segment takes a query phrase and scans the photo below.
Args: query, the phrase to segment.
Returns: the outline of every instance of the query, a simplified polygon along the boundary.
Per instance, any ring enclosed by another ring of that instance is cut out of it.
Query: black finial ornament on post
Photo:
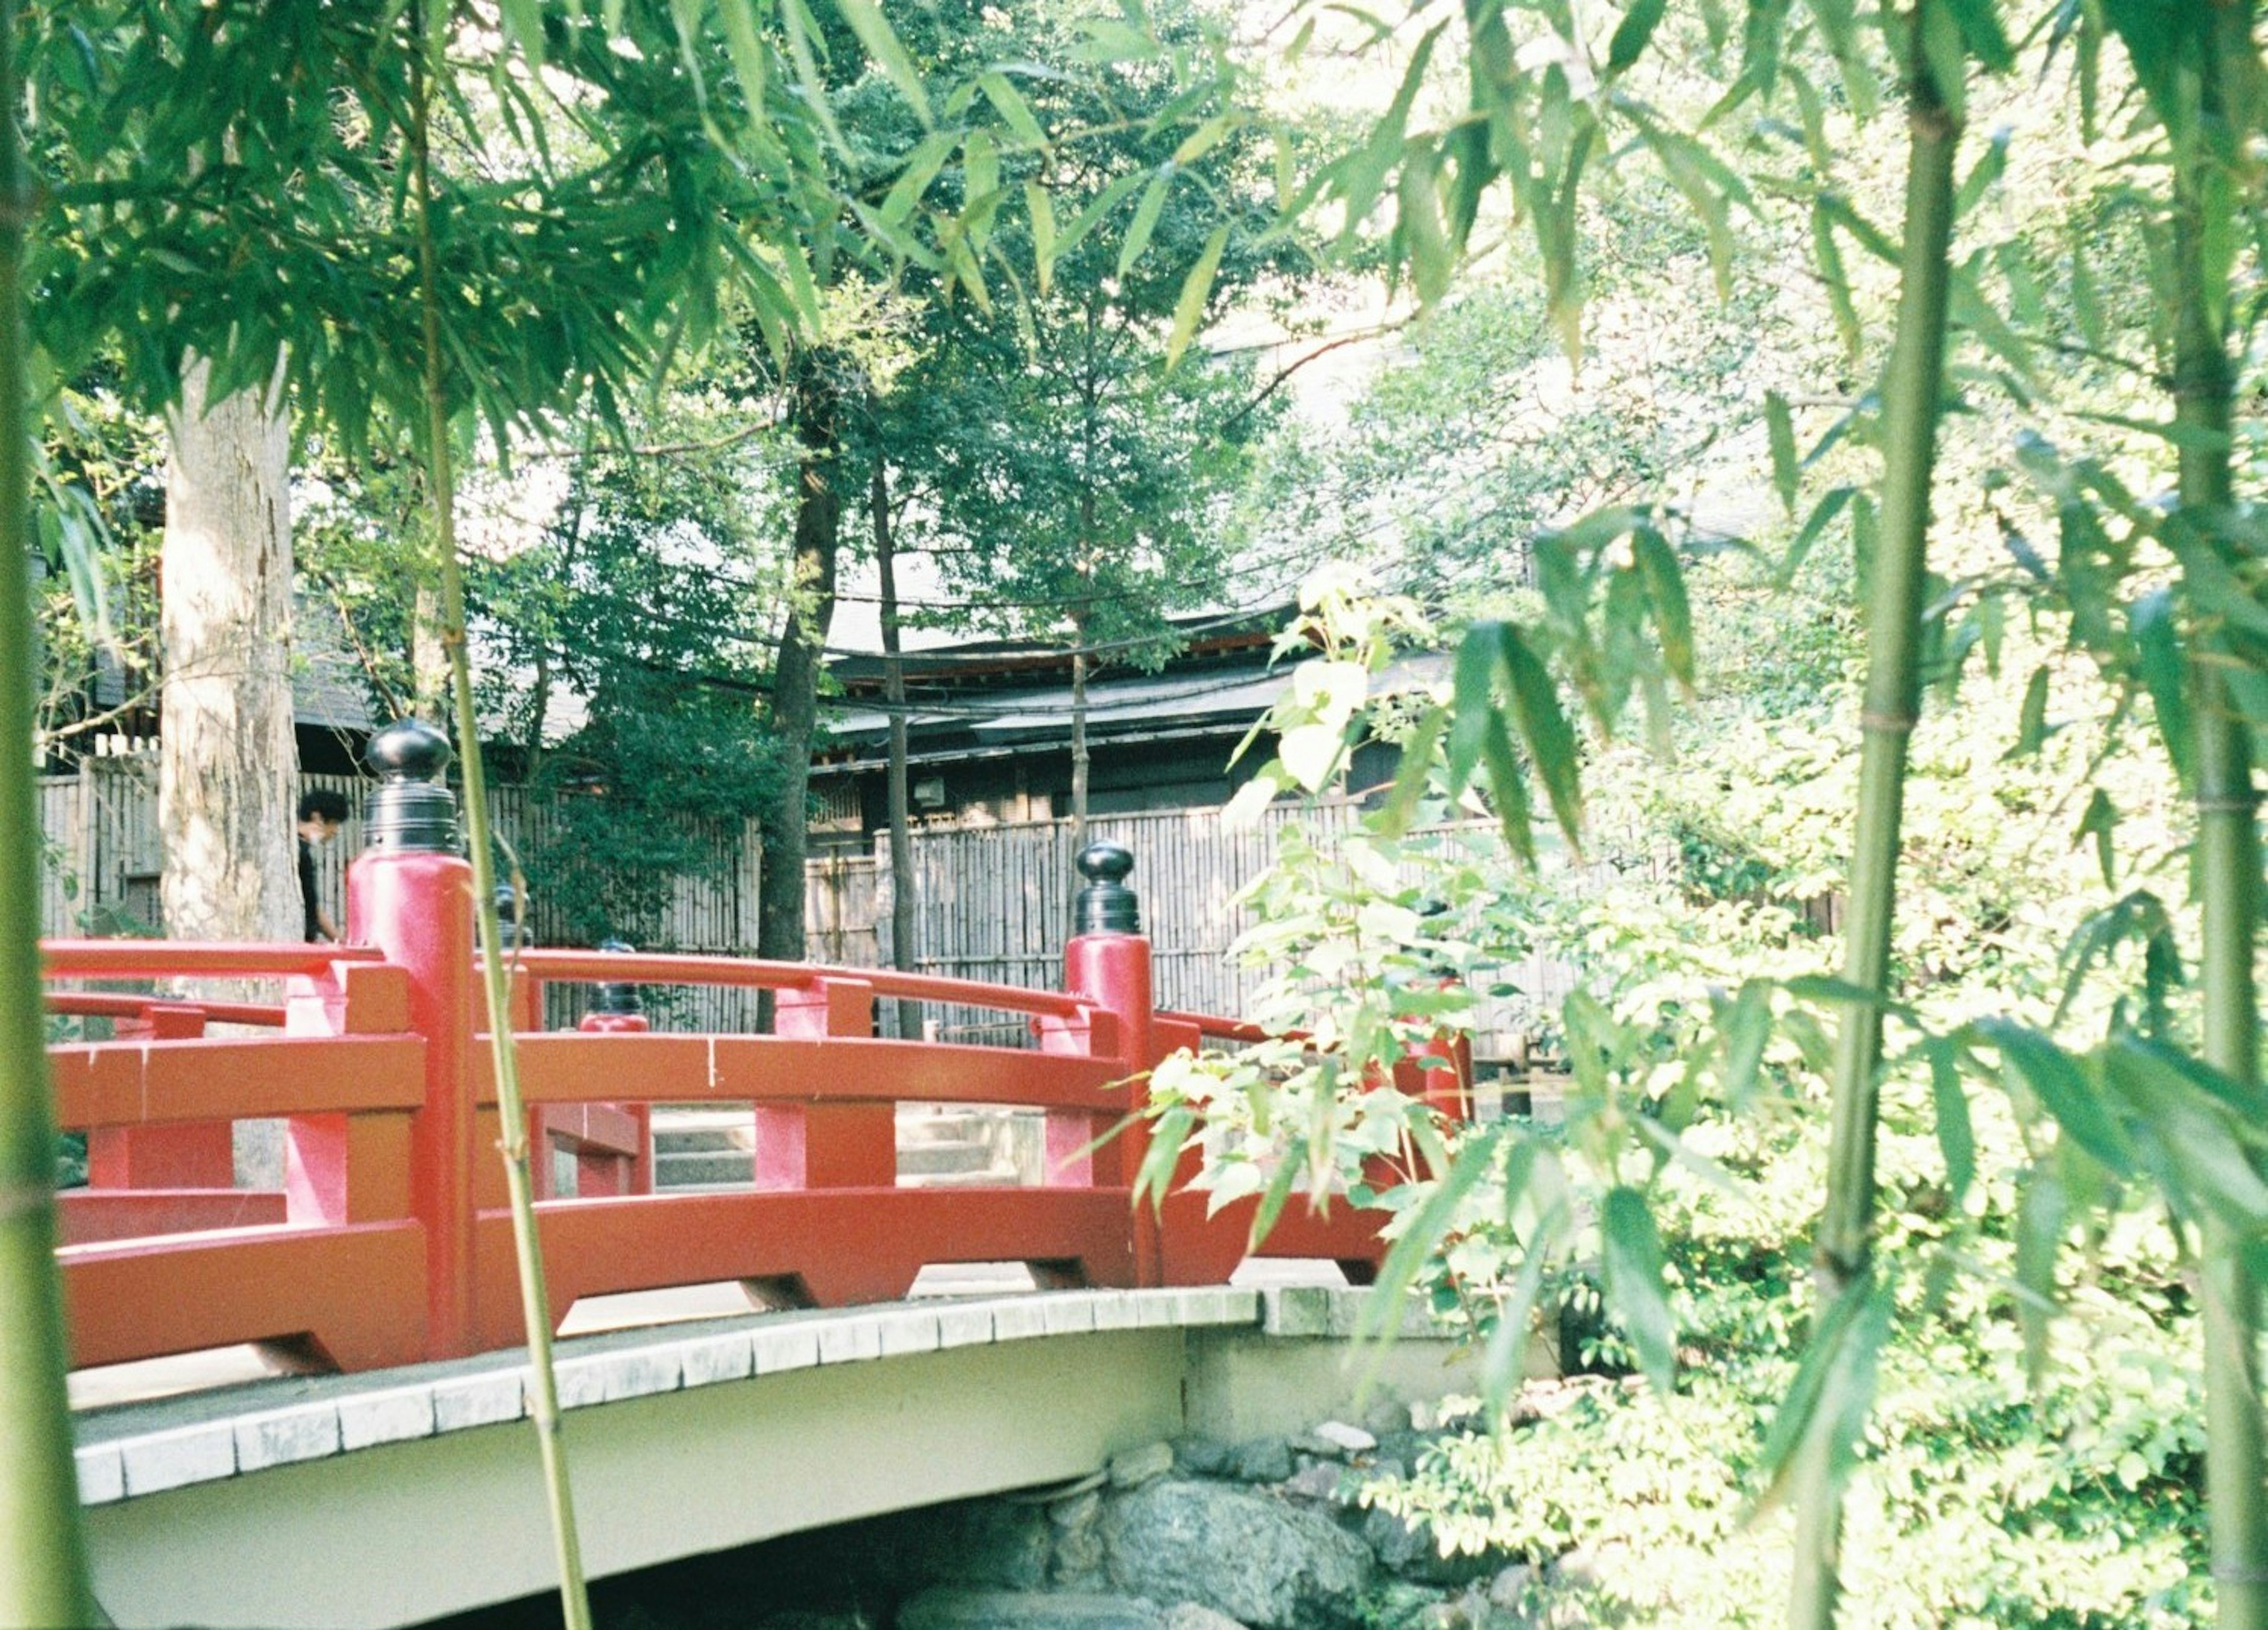
[[[605,982],[598,985],[593,1012],[613,1016],[631,1016],[644,1014],[639,985],[630,983]],[[633,954],[636,947],[618,939],[610,939],[601,942],[597,948],[603,953],[620,955]]]
[[[455,797],[436,780],[454,757],[446,738],[431,726],[413,719],[403,719],[373,734],[365,748],[364,761],[379,776],[379,783],[364,801],[364,825],[365,849],[401,853],[453,852],[458,845]]]
[[[1075,863],[1085,881],[1075,900],[1074,933],[1079,935],[1106,933],[1131,934],[1140,933],[1138,896],[1123,881],[1134,867],[1134,858],[1125,847],[1108,842],[1094,842],[1080,852]]]

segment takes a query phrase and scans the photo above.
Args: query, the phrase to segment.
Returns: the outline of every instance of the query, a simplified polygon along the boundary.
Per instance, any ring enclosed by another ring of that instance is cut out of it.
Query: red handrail
[[[1299,1030],[1272,1030],[1253,1023],[1217,1015],[1160,1009],[1154,1015],[1159,1022],[1195,1028],[1203,1037],[1246,1043],[1258,1043],[1274,1040],[1304,1042],[1311,1039],[1308,1032]]]
[[[286,1021],[286,1010],[279,1005],[181,999],[153,995],[53,990],[46,993],[46,1008],[52,1014],[137,1019],[153,1006],[171,1009],[194,1009],[208,1022],[282,1028]]]
[[[578,982],[679,984],[779,990],[808,990],[821,980],[855,981],[870,986],[876,995],[990,1007],[1046,1017],[1078,1018],[1094,1005],[1074,994],[936,976],[910,974],[894,970],[788,963],[700,955],[623,953],[542,948],[513,952],[509,963],[541,982]]]
[[[1144,1126],[1122,1126],[1159,1051],[1196,1033],[1235,1042],[1263,1039],[1262,1028],[1226,1017],[1155,1012],[1148,943],[1132,934],[1096,934],[1065,948],[1066,992],[874,969],[682,955],[530,948],[512,955],[520,995],[551,983],[688,985],[777,991],[784,1035],[529,1034],[523,1085],[538,1135],[574,1153],[579,1193],[541,1205],[555,1321],[576,1297],[714,1280],[784,1280],[820,1304],[896,1298],[929,1262],[1030,1260],[1106,1285],[1219,1284],[1246,1255],[1254,1197],[1215,1215],[1204,1193],[1178,1191],[1154,1209],[1129,1204],[1148,1142]],[[89,1043],[50,1049],[60,1119],[89,1133],[90,1186],[71,1200],[62,1262],[77,1363],[106,1363],[249,1340],[303,1339],[342,1368],[368,1368],[509,1346],[524,1338],[502,1192],[465,862],[438,852],[365,854],[349,875],[348,920],[365,945],[198,944],[158,940],[64,940],[42,947],[49,979],[291,977],[294,994],[284,1035]],[[1035,1112],[1046,1164],[1043,1185],[932,1188],[902,1182],[896,1123],[907,1102],[997,1103]],[[719,1191],[652,1191],[651,1102],[748,1105],[754,1184]],[[872,1034],[873,996],[1000,1010],[1041,1021],[1035,1051],[913,1043]],[[1359,1275],[1383,1251],[1374,1220],[1344,1209],[1283,1219],[1263,1254],[1330,1257]],[[52,1011],[278,1025],[280,1007],[57,989]],[[281,1118],[288,1154],[283,1191],[242,1200],[230,1184],[232,1120]]]
[[[156,940],[111,939],[104,940],[48,940],[41,941],[42,975],[48,978],[175,977],[235,977],[321,974],[339,963],[375,963],[384,960],[379,951],[370,948],[292,942],[207,943]]]

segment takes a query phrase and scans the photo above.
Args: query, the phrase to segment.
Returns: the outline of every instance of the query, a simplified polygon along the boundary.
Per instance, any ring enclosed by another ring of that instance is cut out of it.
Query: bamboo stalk
[[[2173,388],[2175,420],[2199,432],[2179,442],[2178,517],[2198,549],[2221,549],[2220,520],[2234,500],[2229,448],[2235,383],[2224,300],[2212,299],[2207,270],[2208,198],[2215,172],[2226,169],[2246,133],[2234,114],[2245,101],[2242,87],[2230,84],[2250,46],[2251,0],[2225,0],[2190,37],[2200,51],[2198,129],[2174,141]],[[2221,676],[2229,653],[2203,631],[2191,647],[2191,676],[2195,696],[2198,881],[2201,897],[2205,1058],[2242,1087],[2257,1088],[2260,1080],[2254,963],[2260,918],[2261,867],[2249,727]],[[2260,1288],[2242,1258],[2240,1239],[2215,1218],[2203,1229],[2202,1307],[2207,1430],[2206,1496],[2218,1623],[2233,1630],[2268,1630],[2268,1529],[2259,1367]]]
[[[65,1380],[68,1349],[55,1260],[56,1221],[52,1184],[56,1157],[39,962],[40,833],[32,756],[35,675],[29,582],[30,529],[25,342],[20,279],[28,199],[17,122],[12,12],[0,8],[0,1626],[66,1626],[99,1622],[87,1575]]]
[[[467,644],[463,586],[453,523],[453,476],[444,381],[435,246],[431,224],[429,122],[432,80],[441,70],[437,45],[418,80],[414,156],[422,313],[428,483],[441,567],[442,641],[448,654],[465,794],[465,813],[496,1082],[500,1133],[529,1355],[531,1408],[549,1508],[565,1630],[590,1630],[592,1618],[561,1429],[549,1299],[534,1204],[527,1119],[518,1080],[509,985],[497,910],[487,793]]]
[[[1909,22],[1908,108],[1910,144],[1896,330],[1885,381],[1882,525],[1868,601],[1868,671],[1863,705],[1860,781],[1845,933],[1845,981],[1866,992],[1887,994],[1907,750],[1919,701],[1918,661],[1936,431],[1940,412],[1961,87],[1939,85],[1921,43],[1934,0],[1922,0]],[[1846,1004],[1837,1044],[1825,1206],[1815,1243],[1814,1276],[1822,1312],[1870,1272],[1882,1009],[1870,1001]],[[1815,1428],[1803,1451],[1795,1482],[1798,1525],[1789,1623],[1801,1630],[1830,1630],[1837,1609],[1842,1486],[1830,1433]]]

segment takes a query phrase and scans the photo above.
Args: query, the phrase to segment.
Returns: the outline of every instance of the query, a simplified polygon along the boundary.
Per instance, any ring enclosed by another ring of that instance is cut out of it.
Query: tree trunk
[[[99,1622],[87,1575],[65,1375],[68,1362],[62,1296],[54,1252],[58,1236],[52,1189],[57,1157],[38,956],[40,849],[31,740],[34,690],[28,574],[31,549],[21,269],[26,199],[17,134],[12,11],[0,11],[0,1625],[80,1625]]]
[[[2179,443],[2179,509],[2173,524],[2187,533],[2186,548],[2229,558],[2225,523],[2234,500],[2230,454],[2235,376],[2227,328],[2228,291],[2212,289],[2210,243],[2236,188],[2214,187],[2249,137],[2241,85],[2229,84],[2251,50],[2252,5],[2245,0],[2215,5],[2191,36],[2198,49],[2198,130],[2174,144],[2173,406],[2176,421],[2198,433]],[[2260,919],[2261,870],[2249,723],[2223,675],[2235,657],[2208,634],[2199,633],[2190,660],[2196,721],[2197,874],[2201,904],[2205,1058],[2248,1091],[2259,1083],[2258,1014],[2254,968]],[[2268,1519],[2258,1350],[2261,1290],[2245,1259],[2243,1238],[2220,1220],[2206,1220],[2200,1274],[2206,1398],[2206,1495],[2218,1624],[2237,1630],[2268,1627]]]
[[[194,358],[186,370],[181,403],[169,417],[166,515],[161,557],[162,719],[159,791],[162,909],[166,933],[178,939],[298,940],[304,931],[294,837],[297,764],[289,668],[292,572],[288,497],[289,436],[279,379],[264,401],[247,390],[207,409],[208,363]]]
[[[1849,985],[1871,993],[1888,993],[1906,752],[1918,704],[1918,658],[1936,430],[1942,393],[1955,154],[1960,134],[1962,85],[1940,85],[1921,42],[1932,0],[1923,0],[1914,21],[1908,74],[1910,147],[1896,332],[1884,385],[1882,526],[1868,599],[1868,669],[1861,721],[1863,743],[1843,978]],[[1845,1296],[1874,1296],[1870,1258],[1882,1009],[1874,1002],[1847,1003],[1837,1040],[1825,1206],[1815,1244],[1815,1321],[1822,1322]],[[1822,1408],[1800,1455],[1793,1500],[1799,1516],[1789,1622],[1806,1630],[1829,1630],[1836,1618],[1843,1466],[1830,1411]]]
[[[421,583],[414,594],[409,656],[413,683],[413,706],[416,717],[436,724],[446,716],[451,680],[450,660],[443,636],[443,616],[440,589],[432,584]]]
[[[792,578],[774,675],[771,721],[779,752],[782,778],[761,822],[763,843],[758,895],[758,955],[767,959],[801,961],[806,952],[804,906],[810,752],[816,725],[818,677],[835,601],[841,505],[838,481],[838,395],[822,362],[806,357],[798,366],[792,412],[802,450],[799,470]],[[760,1019],[769,1022],[770,1003],[760,1000]]]
[[[880,595],[880,636],[884,653],[885,696],[889,712],[887,758],[888,851],[892,883],[892,963],[899,970],[912,971],[916,966],[916,905],[909,830],[907,695],[901,647],[899,612],[885,463],[878,454],[872,476],[871,511]],[[895,1005],[898,1035],[905,1040],[920,1039],[922,1019],[919,1003],[900,999]]]
[[[1071,854],[1086,847],[1086,608],[1081,606],[1071,614]]]
[[[1089,793],[1089,754],[1086,732],[1086,685],[1088,663],[1082,620],[1074,624],[1081,631],[1074,636],[1080,642],[1071,654],[1071,832],[1073,854],[1079,852],[1086,845]]]

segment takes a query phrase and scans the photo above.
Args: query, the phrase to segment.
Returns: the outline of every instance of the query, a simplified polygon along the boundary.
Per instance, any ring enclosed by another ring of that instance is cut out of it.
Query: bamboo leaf
[[[1247,1254],[1256,1252],[1266,1239],[1283,1213],[1301,1168],[1300,1162],[1289,1157],[1279,1160],[1256,1208],[1248,1236]]]
[[[1521,862],[1533,868],[1536,862],[1531,808],[1524,779],[1501,714],[1491,705],[1484,711],[1481,755],[1488,773],[1491,796],[1508,847]]]
[[[1674,552],[1662,535],[1650,525],[1633,528],[1632,545],[1636,564],[1645,580],[1661,642],[1664,661],[1673,675],[1690,695],[1695,684],[1695,649],[1691,616],[1682,570]]]
[[[1197,1120],[1193,1111],[1177,1103],[1159,1115],[1132,1187],[1131,1201],[1138,1206],[1147,1195],[1155,1212],[1162,1208],[1177,1167],[1182,1145]]]
[[[763,115],[769,74],[769,55],[759,32],[755,11],[756,0],[718,0],[718,10],[722,21],[728,53],[752,120],[760,120]]]
[[[2139,675],[2153,700],[2159,731],[2183,790],[2194,785],[2194,739],[2185,685],[2185,665],[2174,621],[2175,603],[2170,590],[2158,589],[2140,597],[2128,608],[2129,634],[2133,640]]]
[[[1622,73],[1638,60],[1661,19],[1666,8],[1666,0],[1633,0],[1610,38],[1606,73],[1610,77]]]
[[[545,46],[542,26],[542,0],[498,0],[498,14],[506,37],[526,57],[531,68],[541,70],[545,63]]]
[[[1792,584],[1800,568],[1822,534],[1854,497],[1854,489],[1841,485],[1822,495],[1790,544],[1778,572],[1778,579],[1783,586]]]
[[[1385,837],[1401,837],[1415,821],[1418,808],[1429,785],[1435,758],[1448,719],[1442,709],[1428,708],[1408,739],[1401,744],[1401,756],[1393,785],[1376,817],[1375,827]]]
[[[869,56],[902,95],[926,129],[936,122],[918,70],[875,0],[834,0],[837,10],[851,28]]]
[[[1631,1339],[1640,1367],[1660,1392],[1672,1391],[1675,1377],[1675,1331],[1664,1286],[1661,1247],[1652,1214],[1640,1193],[1627,1185],[1616,1185],[1606,1194],[1602,1209],[1606,1296]]]
[[[1970,1108],[1954,1047],[1941,1038],[1933,1038],[1925,1050],[1930,1070],[1936,1133],[1945,1163],[1952,1207],[1957,1212],[1973,1182],[1975,1172],[1975,1139]]]
[[[1516,1272],[1511,1294],[1499,1307],[1496,1324],[1483,1357],[1484,1395],[1492,1419],[1500,1417],[1503,1405],[1512,1390],[1526,1380],[1527,1350],[1548,1258],[1542,1239],[1530,1242]]]
[[[2115,833],[2119,817],[2116,806],[2103,787],[2095,787],[2081,819],[2074,830],[2072,843],[2073,849],[2090,836],[2095,839],[2101,872],[2106,889],[2115,887]]]
[[[1785,397],[1776,390],[1766,393],[1765,411],[1774,484],[1784,508],[1792,516],[1794,511],[1799,483],[1798,458],[1790,409]]]
[[[1494,683],[1498,659],[1496,623],[1484,621],[1469,628],[1460,645],[1453,675],[1452,718],[1448,736],[1447,771],[1449,790],[1453,795],[1467,786],[1480,762],[1488,720],[1495,709]]]
[[[2128,1139],[2078,1063],[2045,1036],[2008,1020],[1994,1018],[1977,1022],[1977,1033],[2000,1050],[2002,1057],[2030,1087],[2048,1112],[2080,1147],[2115,1175],[2130,1175],[2134,1162]]]
[[[1736,1106],[1748,1103],[1754,1094],[1764,1051],[1771,1033],[1772,1017],[1769,989],[1758,980],[1745,981],[1734,999],[1722,1007],[1716,1020],[1724,1057],[1720,1084],[1727,1101]]]
[[[983,75],[978,81],[980,88],[1013,134],[1030,148],[1043,150],[1049,145],[1044,133],[1026,99],[1005,74],[996,71]]]
[[[1146,249],[1162,210],[1175,173],[1170,168],[1159,172],[1144,192],[1118,254],[1116,269],[1116,277],[1125,277]]]
[[[2021,1195],[2015,1228],[2016,1312],[2024,1343],[2029,1383],[2036,1390],[2043,1378],[2048,1353],[2049,1329],[2058,1304],[2055,1274],[2066,1213],[2066,1195],[2060,1179],[2043,1166],[2034,1166],[2027,1175]]]
[[[1144,183],[1145,176],[1140,172],[1118,177],[1108,185],[1074,217],[1071,225],[1059,237],[1057,247],[1057,256],[1070,254],[1088,234],[1101,220]]]
[[[1545,787],[1557,820],[1571,845],[1580,845],[1582,813],[1580,761],[1575,734],[1559,701],[1555,685],[1548,671],[1509,623],[1496,624],[1502,656],[1509,679],[1514,713],[1532,760]]]
[[[1803,1447],[1826,1434],[1830,1481],[1837,1482],[1847,1467],[1871,1401],[1874,1357],[1888,1331],[1888,1300],[1867,1273],[1853,1279],[1819,1316],[1786,1400],[1775,1415],[1758,1464],[1764,1485],[1754,1506],[1758,1515],[1772,1510],[1786,1495]]]
[[[1056,223],[1051,197],[1046,188],[1036,181],[1027,181],[1025,188],[1027,214],[1032,236],[1035,273],[1039,291],[1043,297],[1050,291],[1056,254]]]
[[[1195,336],[1208,303],[1219,263],[1231,230],[1230,224],[1224,223],[1214,230],[1184,280],[1175,309],[1172,331],[1166,351],[1165,366],[1169,371],[1175,366]]]
[[[1356,1324],[1356,1339],[1372,1342],[1400,1324],[1406,1299],[1420,1269],[1456,1225],[1460,1210],[1469,1196],[1495,1164],[1497,1152],[1505,1134],[1503,1123],[1468,1138],[1445,1176],[1430,1191],[1386,1256]]]
[[[2046,719],[2051,676],[2048,666],[2043,663],[2032,673],[2021,709],[2017,741],[2003,756],[2003,763],[2036,755],[2050,734]]]
[[[1846,361],[1855,368],[1863,350],[1863,334],[1840,247],[1836,239],[1834,219],[1823,207],[1815,205],[1812,217],[1812,238],[1815,259],[1829,298],[1837,332],[1843,343]]]

